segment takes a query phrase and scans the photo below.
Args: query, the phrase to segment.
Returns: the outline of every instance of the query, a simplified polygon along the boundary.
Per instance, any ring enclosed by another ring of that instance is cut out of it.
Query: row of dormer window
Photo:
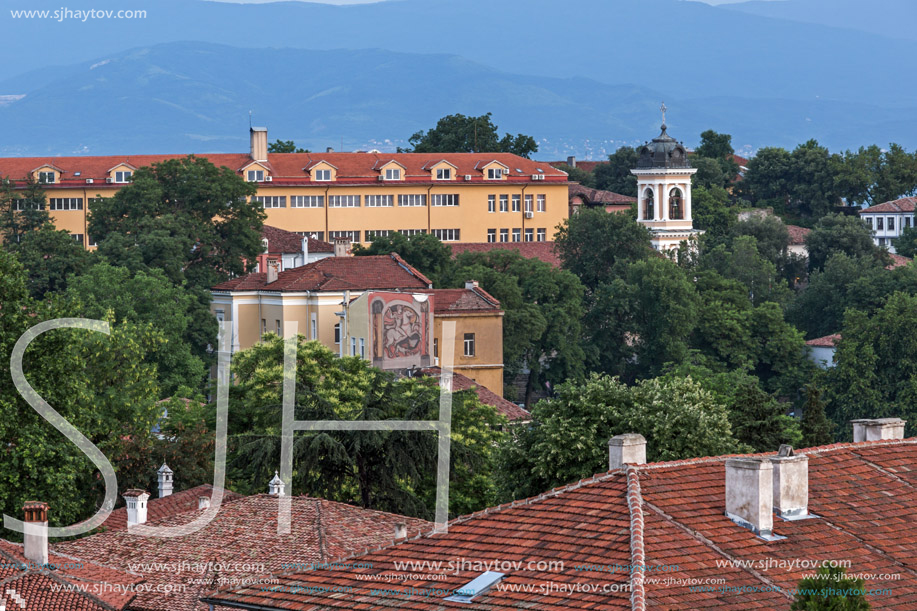
[[[245,174],[247,182],[264,182],[270,178],[270,174],[265,169],[248,169]],[[316,169],[311,171],[312,180],[318,182],[329,182],[335,180],[331,169]],[[402,181],[403,173],[401,168],[385,168],[379,178],[386,181]],[[501,166],[496,168],[487,168],[486,174],[487,180],[501,180],[509,175],[509,170]],[[438,167],[432,172],[436,180],[448,181],[454,178],[454,168],[449,168]]]
[[[55,184],[59,182],[59,172],[51,169],[36,171],[34,175],[39,184]],[[116,183],[127,183],[131,181],[133,171],[128,170],[121,170],[110,172],[110,181]],[[80,177],[81,172],[76,172],[72,175],[76,178]]]

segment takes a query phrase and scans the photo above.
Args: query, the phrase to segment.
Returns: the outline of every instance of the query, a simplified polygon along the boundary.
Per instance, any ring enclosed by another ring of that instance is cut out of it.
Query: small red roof
[[[500,302],[478,286],[472,289],[465,288],[457,289],[434,289],[416,291],[434,295],[434,313],[438,315],[446,315],[453,313],[489,311],[500,311]]]
[[[517,251],[522,257],[538,259],[559,269],[561,265],[560,259],[555,250],[553,241],[545,241],[541,242],[505,242],[483,243],[456,243],[451,245],[453,257],[466,252],[479,252],[484,253],[498,250]]]
[[[841,338],[841,334],[833,334],[805,341],[807,346],[818,347],[824,347],[833,348]]]
[[[330,257],[279,273],[276,281],[268,285],[266,272],[254,273],[224,282],[213,287],[212,291],[253,291],[260,290],[286,292],[405,289],[418,289],[431,288],[432,284],[427,277],[407,263],[396,252],[389,255]]]
[[[917,204],[917,197],[907,197],[895,200],[878,204],[859,211],[859,214],[870,213],[913,213],[915,210],[915,204]]]
[[[302,242],[303,236],[296,233],[272,226],[264,225],[262,231],[262,238],[268,240],[268,252],[272,254],[291,253],[298,253],[302,252]],[[333,244],[308,236],[308,249],[309,253],[334,253],[334,248]]]
[[[573,182],[569,184],[568,189],[570,199],[577,196],[582,197],[587,205],[627,205],[636,202],[636,198],[609,191],[594,189],[586,187],[578,183]]]
[[[528,421],[532,418],[528,411],[462,374],[453,372],[453,392],[471,389],[475,390],[481,402],[494,407],[510,421]],[[440,378],[442,371],[440,367],[431,367],[420,370],[423,374],[436,378]]]
[[[48,566],[38,567],[25,558],[23,546],[0,539],[0,602],[5,601],[6,610],[47,611],[119,611],[126,609],[136,595],[130,587],[145,581],[141,575],[107,566],[54,551],[48,553]],[[20,605],[12,593],[23,601],[24,606]],[[80,589],[84,591],[66,591]]]
[[[789,235],[789,245],[803,245],[805,242],[805,238],[811,231],[811,229],[794,225],[786,225]]]
[[[893,262],[884,269],[890,270],[909,265],[912,261],[912,259],[899,255],[895,253],[888,253]]]

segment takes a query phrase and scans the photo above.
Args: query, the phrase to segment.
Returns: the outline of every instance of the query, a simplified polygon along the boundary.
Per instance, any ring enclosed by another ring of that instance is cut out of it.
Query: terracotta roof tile
[[[296,233],[271,226],[264,225],[262,231],[262,238],[268,240],[268,252],[272,254],[289,253],[298,253],[302,252],[302,242],[303,236]],[[308,236],[308,251],[311,253],[316,252],[334,253],[334,245]]]
[[[377,184],[380,173],[378,162],[394,160],[405,168],[403,183],[429,183],[432,179],[429,166],[443,160],[455,167],[455,182],[462,184],[464,175],[472,175],[472,182],[488,182],[483,169],[474,167],[481,162],[496,161],[511,169],[506,182],[530,182],[532,175],[541,174],[546,182],[567,182],[567,176],[546,163],[531,160],[507,153],[455,153],[445,154],[401,153],[269,153],[267,162],[261,164],[270,170],[274,186],[306,185],[315,184],[308,170],[323,161],[337,169],[336,184]],[[40,166],[52,165],[62,171],[63,185],[46,185],[51,190],[59,186],[86,186],[86,179],[94,179],[93,188],[118,187],[106,184],[105,180],[113,167],[126,162],[137,168],[186,156],[185,155],[136,155],[26,158],[0,158],[0,174],[21,181]],[[211,161],[214,165],[227,167],[238,173],[253,162],[248,153],[234,154],[209,154],[197,155]]]
[[[352,257],[330,257],[281,272],[275,282],[268,285],[266,273],[253,273],[213,286],[213,291],[253,291],[257,290],[298,292],[303,291],[329,291],[385,289],[416,289],[431,288],[431,281],[396,254],[387,255]]]
[[[494,407],[510,421],[531,421],[531,414],[526,410],[462,374],[453,372],[453,391],[459,391],[471,389],[475,390],[481,402]],[[436,378],[441,375],[441,367],[430,367],[420,370],[424,374]]]
[[[804,245],[806,236],[811,232],[811,229],[794,225],[786,225],[789,235],[789,245]]]
[[[437,611],[470,607],[443,600],[443,594],[409,596],[403,587],[453,589],[468,583],[480,570],[443,571],[443,580],[422,580],[406,583],[366,582],[365,575],[395,572],[393,561],[521,561],[522,566],[506,570],[503,582],[474,599],[474,608],[489,611],[595,609],[640,609],[640,599],[623,588],[613,592],[558,592],[539,588],[539,584],[623,586],[631,575],[613,565],[626,566],[643,555],[647,567],[677,567],[673,572],[644,571],[643,584],[647,609],[786,609],[792,601],[787,592],[815,570],[786,565],[791,561],[851,560],[850,573],[899,574],[899,581],[867,580],[867,588],[890,588],[890,592],[870,598],[874,608],[911,610],[917,607],[917,539],[908,528],[917,518],[917,439],[833,445],[796,451],[809,457],[809,510],[818,517],[796,521],[775,520],[775,533],[787,538],[768,543],[724,516],[726,456],[647,464],[597,475],[529,499],[517,501],[453,520],[446,534],[426,535],[359,556],[360,561],[373,563],[371,569],[338,570],[319,575],[305,573],[280,578],[280,589],[270,592],[254,587],[221,591],[210,598],[223,604],[261,605],[265,609],[312,611],[335,609],[417,609]],[[354,588],[347,593],[291,592],[290,587],[330,586]],[[689,587],[705,579],[723,579],[724,588],[702,591]],[[562,570],[532,568],[529,561],[564,562]],[[766,570],[755,563],[782,562],[783,566]],[[402,589],[401,594],[377,590]]]
[[[826,347],[833,348],[841,338],[841,334],[833,334],[805,341],[806,345],[814,347]]]
[[[908,265],[914,260],[895,253],[888,253],[893,262],[884,269],[891,270]]]
[[[291,534],[277,535],[278,497],[262,494],[224,501],[212,522],[197,532],[179,537],[139,537],[124,531],[112,531],[54,545],[54,550],[75,554],[100,563],[127,568],[133,566],[154,590],[140,593],[131,605],[132,611],[207,611],[207,606],[197,599],[221,584],[242,583],[264,578],[271,574],[284,574],[302,570],[312,564],[329,563],[346,556],[393,542],[396,524],[405,524],[410,537],[432,529],[432,524],[422,520],[309,497],[292,497]],[[196,508],[147,523],[158,526],[176,526],[189,523],[199,515]],[[315,574],[326,574],[325,570],[316,570]]]
[[[439,289],[421,290],[415,292],[434,295],[434,314],[441,315],[452,313],[490,311],[500,310],[500,302],[480,287],[472,289],[463,288],[459,289]]]
[[[569,184],[568,189],[571,200],[575,196],[579,196],[586,200],[587,205],[629,205],[636,202],[636,198],[613,192],[589,188],[575,182]]]
[[[5,600],[7,609],[11,611],[20,607],[9,591],[14,590],[17,596],[24,600],[26,611],[106,611],[127,609],[136,594],[130,588],[145,581],[140,575],[51,550],[48,559],[48,566],[42,570],[32,565],[25,559],[22,545],[0,540],[0,602]]]
[[[211,497],[213,490],[213,485],[205,484],[193,488],[177,492],[165,497],[151,496],[147,503],[148,521],[153,522],[179,513],[198,510],[199,497]],[[100,528],[108,530],[127,530],[127,511],[125,507],[120,507],[113,511]],[[227,501],[242,498],[242,496],[230,490],[224,489],[223,500]]]
[[[557,268],[561,265],[559,256],[555,250],[553,241],[545,241],[543,242],[507,242],[485,243],[459,243],[451,244],[453,257],[466,252],[480,252],[485,253],[500,250],[515,251],[525,258],[536,258]]]
[[[915,210],[915,204],[917,204],[917,197],[906,197],[895,200],[878,204],[859,211],[859,214],[870,213],[895,213],[908,212],[913,213]]]

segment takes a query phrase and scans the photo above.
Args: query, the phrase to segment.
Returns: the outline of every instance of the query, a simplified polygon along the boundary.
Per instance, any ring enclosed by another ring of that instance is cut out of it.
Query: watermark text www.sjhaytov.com
[[[62,7],[54,10],[10,10],[11,18],[16,19],[38,19],[51,20],[59,22],[70,21],[80,21],[85,22],[91,19],[145,19],[147,15],[147,10],[111,10],[89,9],[73,9]]]

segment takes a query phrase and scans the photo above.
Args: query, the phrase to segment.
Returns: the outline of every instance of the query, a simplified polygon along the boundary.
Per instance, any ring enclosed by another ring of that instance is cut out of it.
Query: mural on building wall
[[[373,354],[373,365],[385,369],[398,369],[414,367],[427,367],[431,365],[430,350],[430,341],[433,323],[431,302],[432,296],[422,295],[415,296],[411,294],[389,293],[380,293],[372,296],[369,303],[372,329],[371,338]]]

